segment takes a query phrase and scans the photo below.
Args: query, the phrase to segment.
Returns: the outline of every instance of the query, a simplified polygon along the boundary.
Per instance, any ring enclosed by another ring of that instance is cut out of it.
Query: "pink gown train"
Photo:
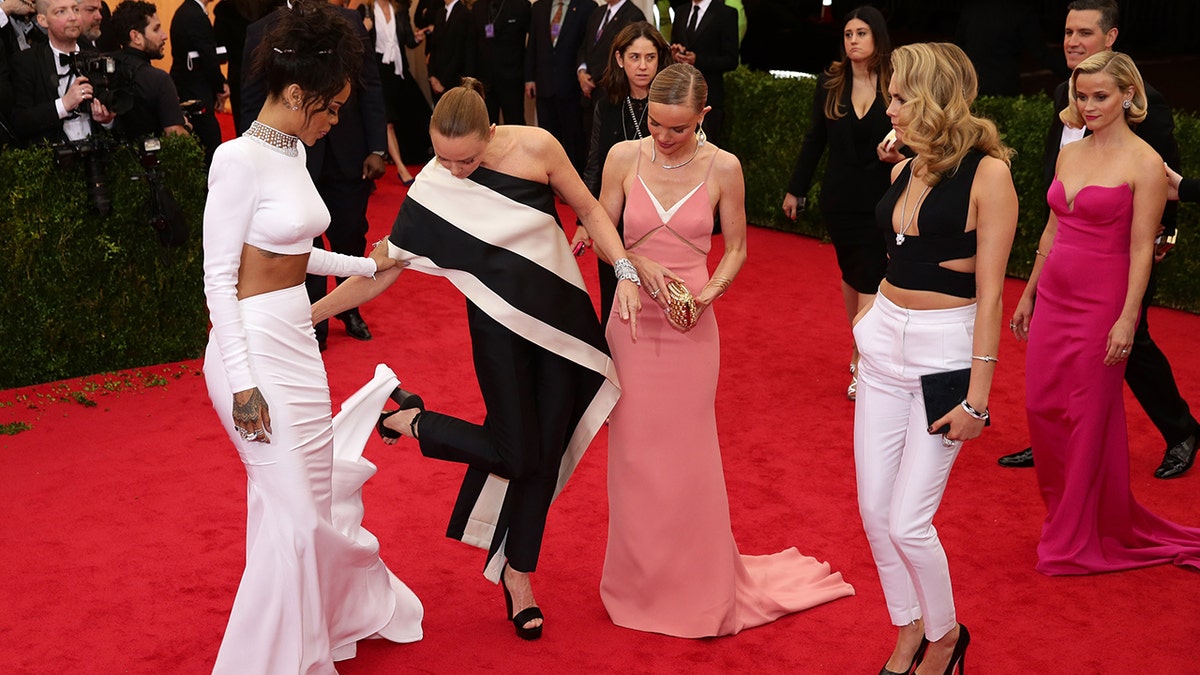
[[[614,624],[633,629],[691,638],[732,634],[852,593],[854,589],[825,563],[803,555],[793,548],[768,556],[742,556],[733,538],[714,411],[719,365],[719,335],[714,313],[707,310],[689,333],[675,331],[650,297],[643,296],[636,344],[631,340],[627,323],[610,316],[607,335],[623,392],[610,417],[608,483],[610,512],[607,550],[600,590],[603,602]],[[683,278],[695,294],[708,281],[707,254],[711,245],[713,211],[704,182],[666,214],[638,175],[628,197],[624,215],[625,238],[632,249],[659,262]]]
[[[1137,503],[1130,489],[1129,451],[1122,383],[1126,364],[1103,366],[1108,334],[1121,311],[1128,285],[1133,196],[1128,186],[1087,186],[1080,190],[1073,205],[1067,204],[1064,186],[1055,178],[1047,198],[1058,219],[1058,230],[1040,277],[1027,354],[1027,414],[1040,489],[1048,510],[1039,541],[1037,571],[1050,575],[1090,574],[1167,563],[1200,567],[1200,528],[1180,526],[1156,515]]]

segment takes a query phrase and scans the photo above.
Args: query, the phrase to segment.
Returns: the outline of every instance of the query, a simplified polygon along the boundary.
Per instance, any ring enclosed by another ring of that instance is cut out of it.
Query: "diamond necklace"
[[[280,131],[274,128],[255,120],[243,135],[254,139],[262,143],[271,149],[291,157],[296,157],[298,153],[297,147],[298,137]]]
[[[895,240],[897,245],[903,245],[906,238],[906,233],[913,222],[923,199],[932,188],[927,184],[917,199],[912,212],[909,216],[906,223],[904,223],[904,215],[907,208],[908,199],[915,176],[910,174],[910,179],[906,187],[904,199],[901,213],[903,226],[900,232],[895,235]]]

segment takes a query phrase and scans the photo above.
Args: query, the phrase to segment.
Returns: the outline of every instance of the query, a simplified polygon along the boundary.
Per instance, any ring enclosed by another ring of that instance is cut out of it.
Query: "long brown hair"
[[[870,6],[863,6],[850,11],[844,18],[842,24],[844,36],[845,27],[851,20],[858,19],[867,24],[871,32],[876,51],[868,63],[868,70],[877,73],[880,92],[885,101],[889,101],[888,87],[892,69],[891,62],[892,47],[885,19],[878,9]],[[832,120],[840,119],[848,113],[840,103],[848,81],[852,81],[853,74],[850,60],[845,51],[844,38],[840,50],[840,59],[833,62],[825,71],[826,79],[824,86],[827,91],[825,103],[825,116]]]
[[[669,45],[656,28],[647,22],[641,21],[627,25],[618,33],[613,42],[608,64],[598,85],[606,94],[611,103],[618,103],[621,99],[630,94],[630,87],[625,71],[617,62],[616,55],[620,53],[623,59],[626,52],[636,39],[644,38],[650,41],[655,47],[658,53],[657,72],[673,63]]]

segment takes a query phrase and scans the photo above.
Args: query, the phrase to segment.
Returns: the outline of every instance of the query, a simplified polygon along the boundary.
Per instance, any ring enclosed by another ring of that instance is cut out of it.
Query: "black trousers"
[[[577,171],[582,175],[585,164],[587,148],[585,146],[579,94],[568,97],[538,97],[536,101],[537,121],[539,126],[549,132],[558,139]]]
[[[211,107],[203,112],[190,118],[194,134],[198,139],[205,150],[205,165],[209,166],[216,149],[222,142],[222,136],[219,124]]]
[[[1137,400],[1165,440],[1168,448],[1178,444],[1197,431],[1200,426],[1191,414],[1187,403],[1179,392],[1169,361],[1153,340],[1149,332],[1147,311],[1156,289],[1156,271],[1152,269],[1146,292],[1142,301],[1142,314],[1136,330],[1125,373],[1125,380]]]
[[[361,257],[366,249],[366,237],[369,227],[366,214],[369,197],[372,190],[372,182],[363,180],[348,181],[322,181],[317,184],[318,191],[330,213],[330,224],[323,236],[314,239],[314,247],[326,248],[324,239],[328,241],[328,251]],[[315,303],[328,293],[328,277],[307,274],[306,287],[310,301]],[[319,341],[324,341],[328,334],[328,322],[324,321],[314,327]],[[335,282],[340,284],[344,279],[339,278]]]
[[[535,571],[547,516],[557,482],[560,462],[573,430],[588,401],[577,401],[578,384],[583,368],[514,334],[468,301],[468,314],[475,369],[487,412],[482,426],[431,410],[421,415],[417,430],[422,453],[427,457],[465,464],[469,467],[447,536],[461,538],[461,524],[473,508],[478,491],[490,473],[510,480],[491,552],[497,550],[506,535],[505,552],[511,567],[522,572]]]
[[[524,82],[520,79],[510,81],[500,80],[488,83],[485,101],[490,121],[494,124],[500,124],[500,114],[503,113],[503,123],[507,125],[525,125],[524,105]]]

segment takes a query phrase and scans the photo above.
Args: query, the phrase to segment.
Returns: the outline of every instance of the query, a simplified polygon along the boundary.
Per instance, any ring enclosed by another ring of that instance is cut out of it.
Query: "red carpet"
[[[724,333],[719,420],[735,532],[744,553],[774,552],[791,545],[840,569],[859,594],[733,637],[704,640],[677,640],[613,627],[597,593],[606,533],[605,438],[602,433],[552,511],[535,589],[548,618],[543,640],[520,642],[504,619],[501,591],[481,577],[483,552],[442,537],[462,468],[421,458],[411,441],[389,448],[374,440],[367,451],[381,471],[366,487],[367,525],[382,541],[384,558],[426,603],[425,640],[411,645],[363,643],[356,659],[339,665],[342,673],[744,672],[873,673],[884,663],[894,639],[856,508],[851,444],[852,404],[846,401],[848,338],[831,246],[792,235],[752,228],[748,265],[716,309]],[[98,387],[84,393],[97,407],[56,400],[83,383],[0,392],[0,423],[27,421],[33,429],[0,439],[0,541],[0,673],[205,673],[214,661],[244,560],[245,474],[209,405],[197,360],[169,367],[164,386]],[[1034,549],[1043,512],[1033,471],[1000,469],[996,456],[1025,447],[1023,348],[1005,334],[991,407],[996,423],[960,455],[937,523],[951,562],[960,619],[972,629],[971,673],[1177,673],[1194,671],[1200,627],[1200,575],[1168,566],[1092,577],[1050,579],[1034,572]],[[483,414],[469,359],[463,301],[447,282],[406,272],[395,287],[362,311],[376,337],[369,343],[353,342],[334,321],[326,359],[336,408],[384,360],[431,406],[478,420]],[[1152,509],[1183,524],[1200,525],[1200,468],[1173,482],[1150,477],[1161,456],[1161,440],[1129,397],[1134,491]],[[1186,396],[1200,406],[1200,359],[1194,355],[1200,317],[1164,310],[1152,311],[1153,332],[1173,363]],[[391,168],[372,204],[373,238],[387,233],[402,189]],[[1010,312],[1021,286],[1010,280],[1006,301]],[[585,275],[594,287],[594,257],[586,255]]]

